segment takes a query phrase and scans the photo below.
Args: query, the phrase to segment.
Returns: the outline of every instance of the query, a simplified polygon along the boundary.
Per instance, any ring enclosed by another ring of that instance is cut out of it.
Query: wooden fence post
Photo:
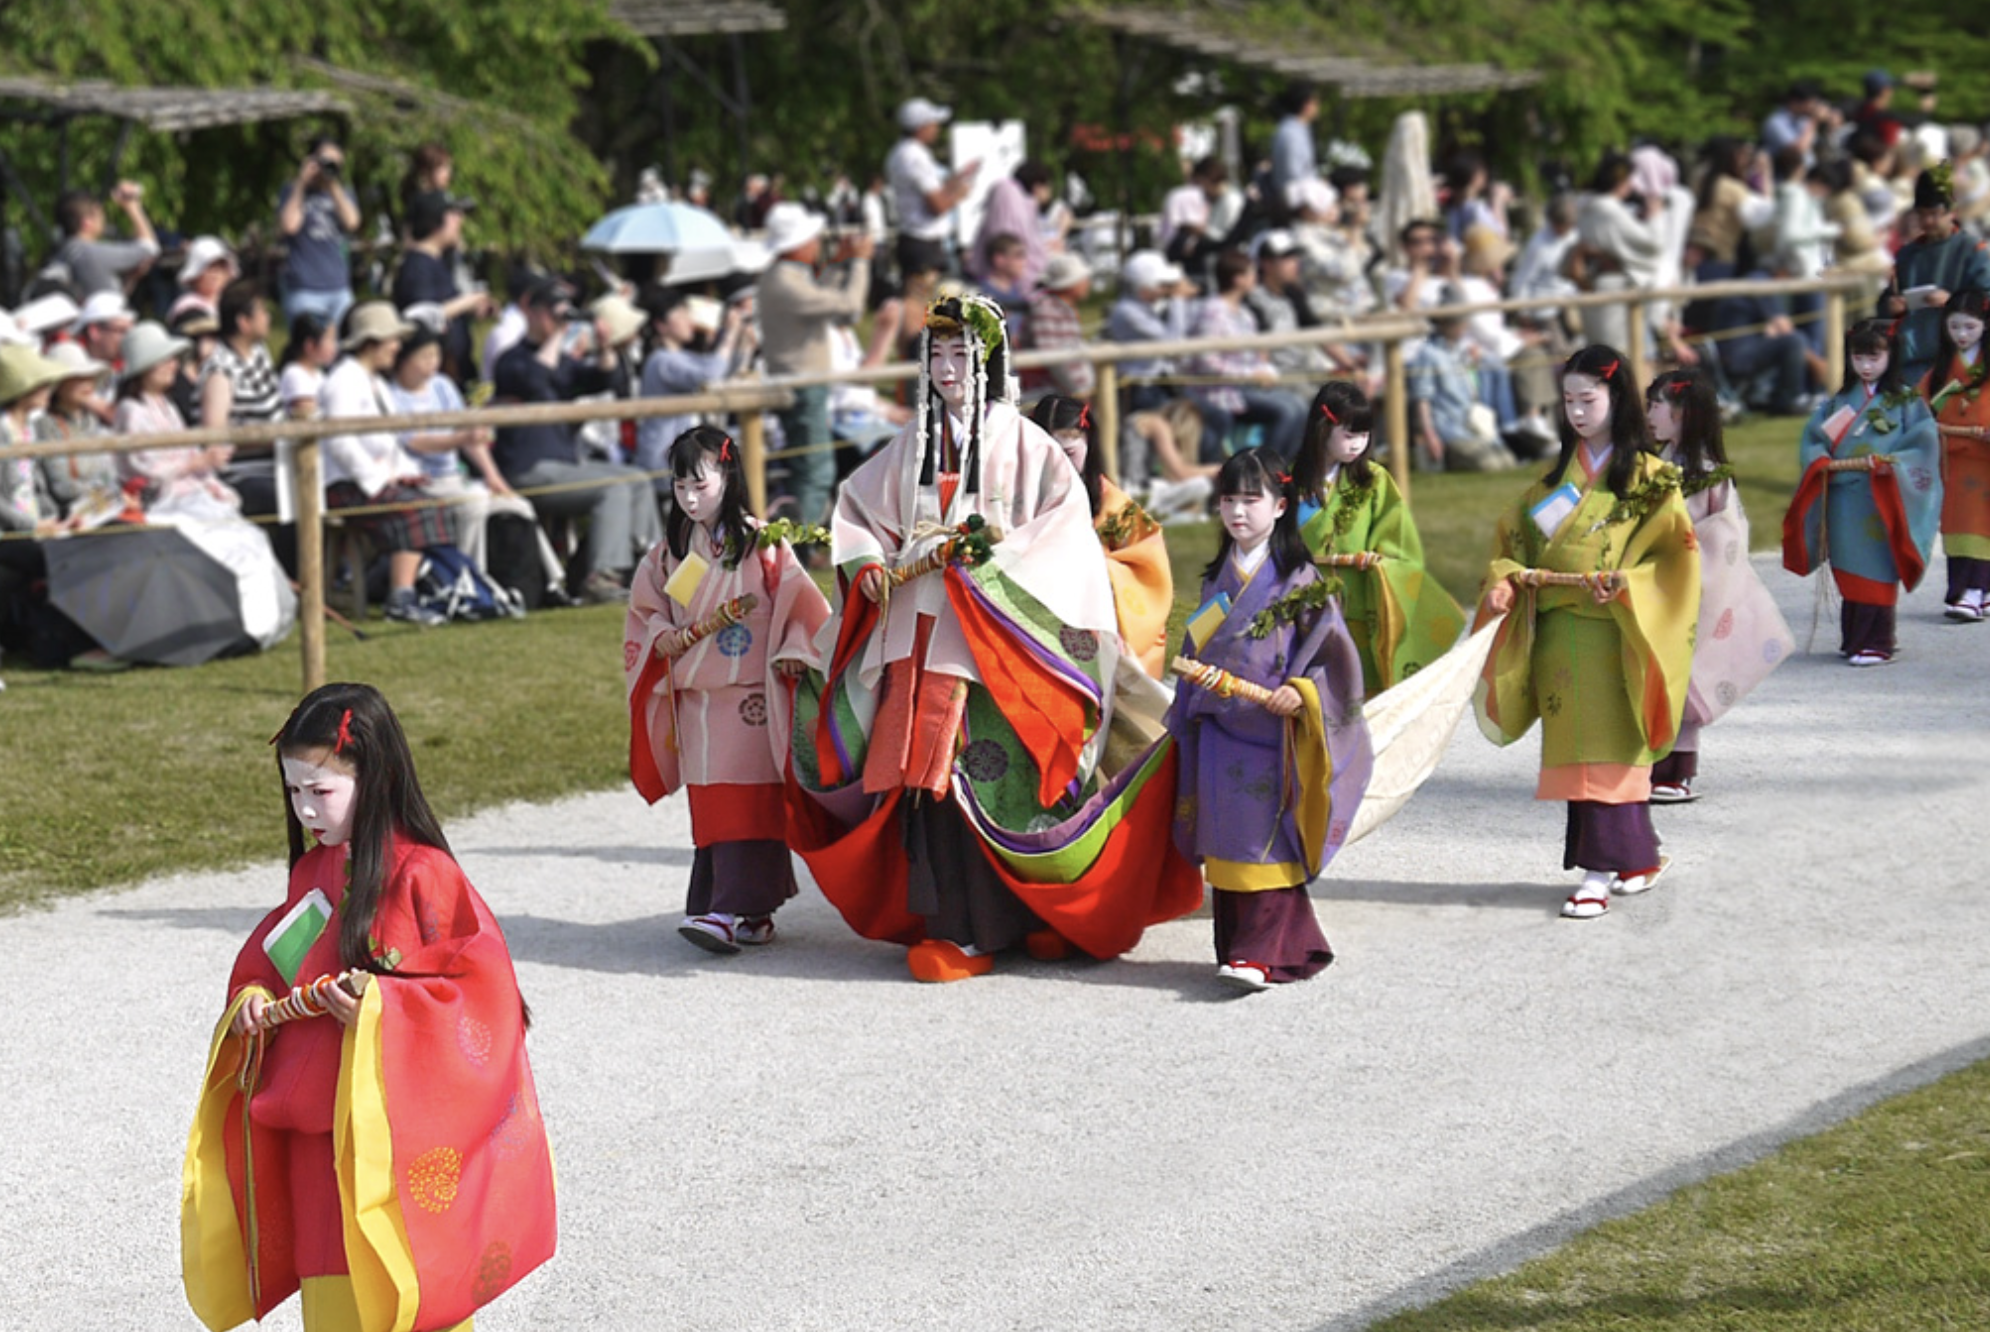
[[[1108,361],[1097,364],[1093,399],[1099,444],[1102,450],[1105,473],[1117,484],[1125,484],[1120,469],[1117,363]]]
[[[1633,287],[1633,297],[1626,302],[1626,349],[1634,396],[1641,402],[1645,387],[1650,382],[1649,363],[1646,347],[1646,304]]]
[[[297,440],[294,451],[295,514],[299,581],[299,624],[303,661],[303,693],[307,694],[327,682],[325,607],[326,579],[322,517],[319,440],[314,437]],[[354,570],[354,577],[365,577],[365,570]]]
[[[1384,343],[1386,380],[1386,423],[1391,453],[1391,469],[1393,477],[1407,504],[1410,494],[1411,456],[1416,444],[1411,434],[1405,355],[1401,338],[1394,338]]]
[[[1844,288],[1834,288],[1825,294],[1823,338],[1825,342],[1825,356],[1828,368],[1827,381],[1823,388],[1826,393],[1835,393],[1845,377],[1844,354],[1844,342],[1846,318],[1846,294]]]
[[[740,429],[744,457],[743,464],[748,491],[749,507],[755,516],[764,518],[767,512],[767,455],[764,416],[758,408],[750,408],[741,412]]]

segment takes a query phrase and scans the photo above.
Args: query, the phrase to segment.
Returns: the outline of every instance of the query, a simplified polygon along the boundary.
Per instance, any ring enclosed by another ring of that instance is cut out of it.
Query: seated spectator
[[[107,431],[93,404],[97,383],[108,367],[87,357],[77,343],[64,342],[47,349],[46,358],[62,368],[66,376],[54,385],[47,408],[34,418],[34,439],[44,442],[68,442],[105,436]],[[38,460],[46,490],[60,508],[62,518],[73,526],[124,509],[116,456],[107,452],[47,457]]]
[[[135,317],[122,295],[114,292],[101,292],[84,300],[74,328],[75,339],[87,357],[110,368],[99,382],[97,396],[92,400],[100,419],[108,425],[114,410],[111,398],[115,388],[115,371],[121,362],[124,342],[133,326]]]
[[[189,245],[177,275],[178,293],[168,312],[168,321],[175,319],[188,309],[197,308],[218,318],[220,296],[225,287],[241,275],[235,255],[225,243],[215,236],[205,235],[195,238]]]
[[[1517,461],[1500,440],[1495,414],[1479,401],[1466,318],[1453,316],[1433,319],[1433,336],[1420,341],[1407,364],[1408,394],[1412,432],[1419,446],[1411,456],[1419,466],[1435,470],[1494,471],[1514,467]]]
[[[344,520],[364,531],[375,548],[388,552],[388,596],[385,613],[389,619],[428,626],[446,623],[446,616],[417,602],[414,589],[424,550],[453,542],[447,510],[430,503],[423,468],[390,431],[366,429],[366,423],[387,415],[392,396],[383,376],[393,367],[404,339],[415,330],[386,301],[370,301],[354,306],[347,321],[342,357],[326,378],[320,401],[324,418],[354,421],[355,432],[322,439],[325,498],[328,509],[402,505],[407,507],[350,516]],[[365,570],[354,570],[354,577],[366,577]]]
[[[1652,215],[1642,217],[1630,204],[1635,188],[1631,158],[1619,153],[1609,153],[1600,161],[1591,190],[1578,206],[1579,263],[1587,290],[1598,292],[1653,286],[1664,255],[1660,210],[1665,207],[1665,195],[1645,202]],[[1623,348],[1628,342],[1627,306],[1610,304],[1584,307],[1581,315],[1586,342]]]
[[[0,647],[27,651],[39,667],[57,669],[87,654],[95,655],[77,665],[93,664],[107,655],[72,621],[49,602],[46,594],[47,564],[40,539],[0,539]],[[0,449],[32,439],[30,420],[47,405],[53,386],[60,382],[66,369],[22,342],[0,342]],[[55,499],[48,489],[44,472],[28,459],[0,460],[0,532],[37,537],[54,537],[66,524]]]
[[[1278,386],[1279,373],[1268,354],[1261,350],[1205,351],[1192,360],[1192,370],[1199,375],[1220,377],[1230,382],[1195,388],[1194,395],[1230,418],[1233,424],[1258,424],[1264,429],[1264,445],[1288,461],[1295,456],[1304,430],[1309,403],[1304,395]],[[1260,331],[1244,303],[1257,282],[1250,258],[1241,250],[1226,250],[1217,257],[1215,267],[1216,291],[1200,304],[1192,335],[1197,338],[1227,338],[1253,336]],[[1227,440],[1227,429],[1218,438]]]
[[[200,423],[205,427],[264,424],[284,419],[278,373],[269,355],[267,341],[271,325],[270,311],[259,286],[253,279],[239,279],[222,290],[219,307],[222,332],[198,370]],[[237,446],[223,476],[242,498],[242,511],[254,517],[278,512],[275,447],[264,444]]]
[[[49,291],[17,308],[12,314],[14,324],[25,338],[44,351],[62,342],[81,314],[81,307],[64,291]]]
[[[1505,210],[1511,194],[1509,186],[1492,181],[1483,158],[1476,153],[1466,152],[1457,155],[1445,168],[1446,200],[1444,215],[1446,231],[1450,238],[1462,245],[1468,232],[1476,227],[1488,228],[1501,242],[1509,239]]]
[[[122,296],[150,267],[161,249],[142,202],[143,188],[131,181],[121,181],[110,191],[110,198],[125,214],[134,239],[124,242],[103,240],[106,224],[104,205],[86,190],[70,190],[59,199],[55,213],[64,238],[55,255],[56,263],[67,272],[70,289],[80,301],[102,293]]]
[[[170,386],[169,395],[185,421],[201,421],[202,387],[200,373],[219,341],[220,322],[213,314],[198,307],[190,307],[167,321],[166,327],[173,336],[188,340],[189,352],[179,360],[179,373]]]
[[[1559,322],[1561,311],[1556,301],[1578,293],[1577,285],[1565,274],[1566,261],[1577,242],[1577,202],[1573,194],[1561,193],[1548,200],[1541,223],[1522,250],[1508,279],[1506,290],[1509,299],[1541,300],[1545,303],[1525,313],[1525,318],[1538,326]]]
[[[280,281],[286,319],[310,309],[339,325],[353,301],[347,239],[358,232],[363,217],[343,179],[344,153],[334,138],[322,135],[313,140],[295,178],[284,186],[278,197],[278,229],[285,242],[285,258]]]
[[[441,345],[442,370],[455,383],[472,382],[478,365],[472,355],[472,320],[488,316],[492,308],[489,296],[480,290],[467,291],[460,289],[452,254],[461,244],[463,222],[470,202],[436,190],[417,194],[409,205],[406,220],[410,238],[393,283],[392,300],[405,316],[415,306],[434,306],[446,323]]]
[[[650,323],[656,347],[642,366],[639,391],[642,397],[666,397],[692,395],[730,377],[753,338],[745,302],[729,302],[716,329],[700,328],[689,297],[680,290],[666,289],[658,293],[650,304]],[[667,456],[670,445],[685,431],[701,422],[697,413],[642,417],[636,423],[635,467],[652,475],[652,488],[660,495],[670,494],[673,482]]]
[[[1891,258],[1874,226],[1870,215],[1854,186],[1854,165],[1850,159],[1840,157],[1820,165],[1816,173],[1826,193],[1824,208],[1826,220],[1839,229],[1834,251],[1833,266],[1852,272],[1865,274],[1882,281],[1891,272]]]
[[[1151,249],[1130,254],[1122,267],[1119,297],[1108,313],[1105,337],[1120,344],[1178,341],[1188,338],[1195,311],[1189,300],[1195,291],[1180,267]],[[1174,373],[1172,360],[1139,358],[1120,361],[1122,418],[1130,420],[1142,413],[1167,413],[1176,402],[1194,419],[1197,449],[1200,461],[1213,463],[1221,460],[1232,422],[1228,413],[1199,397],[1180,398],[1166,386],[1151,381]],[[1177,428],[1173,441],[1179,446],[1186,432]]]
[[[450,502],[457,548],[478,568],[488,571],[487,528],[493,514],[522,519],[538,532],[535,510],[504,481],[490,453],[492,433],[486,428],[459,427],[434,431],[401,433],[400,444],[419,463],[427,496]],[[462,412],[467,407],[460,389],[442,370],[442,335],[427,327],[415,324],[400,346],[387,387],[393,415]],[[541,555],[551,582],[557,584],[564,578],[560,563],[541,533]]]
[[[1433,220],[1417,219],[1404,224],[1399,234],[1404,260],[1404,266],[1385,271],[1382,282],[1383,298],[1387,305],[1397,310],[1416,312],[1432,308],[1441,303],[1445,284],[1457,275],[1461,249],[1445,235],[1441,224]]]
[[[1019,282],[1024,293],[1037,286],[1048,259],[1041,219],[1042,208],[1052,199],[1052,173],[1044,163],[1033,159],[1022,161],[1011,176],[995,181],[984,202],[984,214],[974,242],[964,257],[964,269],[970,277],[986,282],[992,273],[992,249],[998,238],[1011,237],[1021,241],[1024,251]]]
[[[981,283],[984,293],[1001,306],[1012,337],[1020,342],[1026,335],[1017,325],[1026,320],[1028,305],[1032,294],[1028,271],[1029,266],[1027,244],[1017,236],[1005,234],[990,239],[986,253],[986,271]]]
[[[339,329],[323,315],[307,311],[292,319],[280,369],[279,393],[285,417],[291,420],[309,420],[318,418],[324,378],[339,356]]]
[[[1467,328],[1480,385],[1480,401],[1494,410],[1501,435],[1524,434],[1532,445],[1530,457],[1559,446],[1559,436],[1546,414],[1553,397],[1553,369],[1537,351],[1544,339],[1537,331],[1517,329],[1502,311],[1484,309],[1468,317]],[[1512,246],[1486,228],[1474,227],[1466,234],[1460,273],[1451,290],[1458,303],[1475,305],[1496,303],[1504,298],[1500,286]],[[1527,410],[1522,412],[1516,398],[1515,363],[1524,367],[1528,377]]]
[[[511,268],[507,276],[506,289],[511,298],[499,311],[495,321],[486,333],[480,357],[480,367],[484,381],[494,381],[496,360],[524,335],[525,319],[520,297],[541,276],[529,267],[518,265]]]
[[[617,463],[581,459],[575,432],[567,425],[550,423],[501,428],[497,433],[494,454],[506,481],[519,492],[556,487],[530,497],[541,520],[588,516],[581,596],[592,603],[627,599],[627,575],[662,535],[654,494],[639,470]],[[604,330],[595,329],[576,355],[563,354],[561,338],[572,310],[570,289],[556,279],[543,279],[520,298],[528,322],[522,338],[498,359],[494,381],[499,402],[534,403],[565,401],[613,390],[617,362]]]
[[[895,435],[913,418],[910,408],[883,395],[872,384],[847,382],[832,385],[828,405],[835,439],[854,446],[860,454],[867,455]],[[901,317],[900,302],[892,296],[875,311],[870,351],[864,349],[851,322],[840,322],[832,328],[831,367],[838,374],[883,365],[894,342],[896,321]]]
[[[1318,325],[1299,277],[1301,269],[1300,252],[1291,230],[1277,229],[1260,234],[1256,243],[1257,279],[1245,300],[1259,332],[1291,332]],[[1282,377],[1319,380],[1333,374],[1354,374],[1360,372],[1339,344],[1296,344],[1271,350],[1268,357]]]
[[[1367,272],[1376,254],[1362,224],[1346,225],[1342,199],[1328,182],[1316,180],[1296,185],[1290,203],[1295,217],[1290,232],[1300,258],[1299,281],[1305,289],[1312,309],[1320,318],[1351,317],[1372,312],[1379,302]],[[1342,354],[1360,359],[1360,349],[1348,345]]]
[[[125,344],[125,359],[118,381],[114,428],[117,435],[136,436],[184,432],[188,427],[170,393],[193,346],[187,339],[173,335],[155,321],[143,321],[135,325]],[[122,479],[142,484],[146,510],[163,507],[197,510],[214,507],[239,512],[240,496],[221,479],[221,470],[228,462],[232,451],[226,446],[185,446],[136,451],[118,454]]]
[[[1168,192],[1163,200],[1155,241],[1165,256],[1187,269],[1200,267],[1221,245],[1229,229],[1217,215],[1229,192],[1227,167],[1220,157],[1210,155],[1196,162],[1186,183]],[[1227,220],[1234,225],[1234,214]]]
[[[1084,347],[1078,308],[1091,290],[1092,273],[1083,259],[1069,253],[1054,256],[1044,271],[1043,284],[1029,304],[1025,325],[1028,341],[1018,344],[1029,351],[1076,351]],[[1097,377],[1091,362],[1075,358],[1050,365],[1021,371],[1021,385],[1027,398],[1049,390],[1067,398],[1090,399]]]
[[[608,391],[574,398],[576,402],[627,400],[636,396],[642,366],[639,344],[645,321],[642,312],[620,292],[609,292],[592,300],[587,307],[586,326],[605,339],[612,356],[611,382]],[[598,418],[576,424],[575,435],[583,457],[596,457],[617,463],[632,464],[635,454],[637,423],[632,419]]]
[[[1784,298],[1760,295],[1728,295],[1707,302],[1707,333],[1713,336],[1720,367],[1745,400],[1773,415],[1804,415],[1814,408],[1813,387],[1825,381],[1823,363],[1789,318]],[[1750,393],[1748,385],[1759,376],[1768,381],[1761,393]],[[1765,278],[1773,275],[1759,269],[1748,277]]]

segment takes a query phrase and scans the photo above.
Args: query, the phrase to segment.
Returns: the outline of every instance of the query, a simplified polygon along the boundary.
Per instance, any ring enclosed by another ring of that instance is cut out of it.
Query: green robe
[[[1617,596],[1600,606],[1583,587],[1520,588],[1482,675],[1477,699],[1482,730],[1498,744],[1511,744],[1541,720],[1543,768],[1577,764],[1648,765],[1672,751],[1687,696],[1701,591],[1698,542],[1678,485],[1678,469],[1651,455],[1641,455],[1630,493],[1650,495],[1647,513],[1608,521],[1618,501],[1601,473],[1551,538],[1543,536],[1529,511],[1554,488],[1539,480],[1500,518],[1486,587],[1529,568],[1565,573],[1621,572],[1625,584]],[[1582,484],[1581,464],[1571,463],[1569,480]]]
[[[1379,564],[1366,570],[1343,566],[1333,569],[1343,582],[1342,611],[1360,656],[1366,697],[1373,697],[1426,666],[1457,642],[1465,616],[1453,598],[1426,570],[1421,539],[1412,514],[1391,476],[1382,468],[1370,466],[1367,484],[1355,485],[1344,468],[1320,505],[1307,500],[1301,507],[1301,534],[1314,558],[1370,552],[1383,557]]]

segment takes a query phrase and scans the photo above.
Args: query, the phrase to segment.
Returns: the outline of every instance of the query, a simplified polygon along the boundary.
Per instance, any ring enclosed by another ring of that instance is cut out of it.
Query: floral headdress
[[[969,385],[964,410],[970,436],[960,458],[968,493],[978,492],[979,452],[983,416],[991,395],[991,379],[995,380],[993,400],[1013,405],[1019,392],[1009,368],[1007,333],[1000,305],[975,293],[943,296],[928,307],[921,347],[917,401],[917,441],[921,459],[920,485],[932,485],[937,467],[931,424],[937,396],[931,382],[932,344],[937,337],[959,336],[965,341],[969,354]]]

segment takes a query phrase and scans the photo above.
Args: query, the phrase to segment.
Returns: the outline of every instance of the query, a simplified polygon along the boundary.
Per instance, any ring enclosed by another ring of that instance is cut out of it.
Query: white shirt
[[[515,301],[507,304],[486,336],[481,357],[482,378],[487,381],[494,380],[495,363],[500,356],[523,337],[526,329],[525,315]]]
[[[944,215],[936,215],[927,202],[927,196],[945,185],[947,178],[927,146],[916,137],[902,137],[887,157],[885,166],[901,233],[921,240],[945,240],[947,227]]]
[[[324,372],[303,363],[295,361],[284,367],[279,380],[279,394],[286,415],[295,417],[295,404],[302,400],[311,400],[315,405],[321,396],[325,377]]]
[[[423,468],[404,448],[394,433],[382,431],[324,437],[322,478],[325,488],[341,481],[353,481],[369,497],[376,496],[388,485],[401,478],[423,476]],[[386,415],[389,398],[385,382],[348,355],[340,360],[326,378],[320,396],[320,415],[326,419],[368,419]]]

